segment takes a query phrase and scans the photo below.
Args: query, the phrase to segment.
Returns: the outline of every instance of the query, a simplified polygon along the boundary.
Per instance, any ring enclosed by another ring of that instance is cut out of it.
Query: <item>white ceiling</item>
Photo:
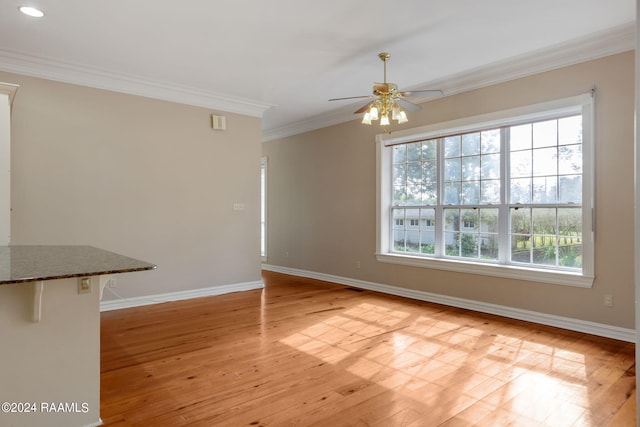
[[[441,88],[448,94],[466,88],[634,48],[635,0],[539,0],[535,1],[493,0],[403,0],[396,2],[376,0],[213,0],[166,1],[160,0],[3,0],[0,5],[0,70],[192,104],[211,108],[263,117],[263,138],[268,139],[352,119],[353,104],[345,101],[327,102],[329,98],[370,94],[372,82],[382,80],[382,64],[376,55],[384,50],[393,54],[388,65],[388,80],[399,84],[400,89]],[[26,4],[42,8],[46,17],[38,19],[22,16],[17,7]]]

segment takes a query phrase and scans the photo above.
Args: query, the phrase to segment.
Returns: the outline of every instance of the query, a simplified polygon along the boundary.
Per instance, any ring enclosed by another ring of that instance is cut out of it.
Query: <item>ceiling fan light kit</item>
[[[396,83],[388,83],[386,79],[386,64],[390,57],[390,53],[383,52],[378,55],[383,62],[384,66],[384,83],[374,83],[373,88],[373,95],[330,99],[329,101],[354,99],[361,98],[376,98],[356,111],[355,114],[364,113],[361,123],[371,125],[372,121],[380,120],[380,126],[388,126],[391,120],[395,120],[399,124],[408,122],[407,115],[402,106],[410,111],[419,111],[421,107],[406,100],[405,98],[417,93],[421,93],[430,96],[442,96],[443,92],[439,90],[399,91]]]

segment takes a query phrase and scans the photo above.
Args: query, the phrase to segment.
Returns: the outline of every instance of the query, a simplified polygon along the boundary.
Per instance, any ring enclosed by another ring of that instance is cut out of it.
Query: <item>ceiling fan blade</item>
[[[353,113],[355,114],[359,114],[364,112],[368,110],[369,108],[375,101],[372,101],[364,105],[360,108]]]
[[[413,103],[401,98],[397,98],[397,101],[400,106],[405,109],[411,112],[415,112],[421,110],[422,108],[421,106]]]
[[[443,91],[439,90],[415,90],[411,91],[407,91],[399,92],[398,95],[405,97],[418,95],[422,96],[435,97],[439,97],[444,95]]]
[[[334,98],[327,100],[329,101],[346,100],[353,99],[357,99],[370,98],[373,96],[369,95],[365,95],[365,96],[344,97],[340,98]]]

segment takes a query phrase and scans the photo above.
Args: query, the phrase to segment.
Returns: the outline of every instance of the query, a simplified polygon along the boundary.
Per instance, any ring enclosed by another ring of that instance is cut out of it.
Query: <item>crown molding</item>
[[[15,94],[19,87],[18,85],[1,82],[0,83],[0,93],[2,94],[6,94],[8,97],[9,106],[11,107]]]
[[[46,58],[38,57],[0,48],[0,71],[13,73],[56,81],[140,96],[245,115],[262,118],[263,112],[274,105],[252,100],[205,91],[192,87],[176,85],[168,82],[147,80],[138,77],[75,64]]]
[[[436,87],[443,90],[446,96],[468,91],[584,62],[635,49],[636,45],[636,26],[634,21],[630,23],[592,34],[585,37],[513,57],[442,78],[426,82],[415,87],[407,88],[415,90],[426,87]],[[306,132],[333,125],[355,120],[353,116],[337,114],[337,109],[325,114],[277,128],[271,129],[263,129],[263,142]],[[429,99],[416,99],[417,103],[425,102]],[[349,109],[353,109],[353,105],[349,105]]]

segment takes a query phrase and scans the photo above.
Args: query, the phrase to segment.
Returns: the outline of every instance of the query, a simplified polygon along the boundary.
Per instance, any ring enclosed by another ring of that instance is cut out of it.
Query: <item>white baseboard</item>
[[[636,330],[559,316],[472,300],[404,288],[326,274],[266,264],[262,264],[262,269],[297,276],[311,278],[403,297],[481,312],[565,329],[630,342],[636,342]]]
[[[264,281],[259,281],[217,286],[161,294],[104,301],[100,302],[100,311],[107,311],[154,304],[188,299],[209,296],[215,296],[233,292],[237,292],[264,288]]]

